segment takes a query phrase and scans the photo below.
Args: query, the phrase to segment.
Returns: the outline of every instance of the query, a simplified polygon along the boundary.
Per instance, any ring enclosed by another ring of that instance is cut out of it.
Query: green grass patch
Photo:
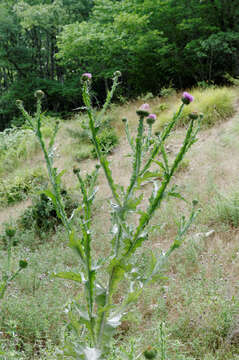
[[[226,195],[218,194],[214,204],[210,209],[209,212],[210,216],[209,216],[212,223],[217,223],[231,227],[236,228],[239,226],[239,192],[237,191],[232,191],[230,194]]]
[[[194,89],[190,92],[194,97],[194,101],[189,105],[184,107],[182,115],[178,124],[180,126],[186,125],[188,122],[188,117],[189,113],[196,111],[201,112],[205,115],[202,121],[202,127],[207,128],[211,127],[217,123],[221,122],[227,119],[234,114],[235,110],[234,104],[235,100],[235,90],[231,88],[223,87],[221,88]],[[178,107],[180,100],[170,107],[170,109],[165,109],[161,114],[155,126],[156,131],[165,125],[165,124],[169,122]],[[156,104],[156,112],[158,110]]]
[[[22,128],[11,128],[7,129],[0,133],[0,176],[13,172],[24,161],[32,158],[34,154],[38,152],[39,148],[39,145],[32,130],[31,130],[24,125]],[[55,122],[59,119],[48,116],[43,116],[42,122],[43,124],[42,129],[42,133],[45,138],[49,138],[52,134],[54,130]]]

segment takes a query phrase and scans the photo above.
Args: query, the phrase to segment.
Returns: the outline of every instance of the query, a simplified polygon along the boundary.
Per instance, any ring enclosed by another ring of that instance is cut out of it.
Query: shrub
[[[50,230],[54,230],[57,225],[61,224],[61,220],[57,216],[55,208],[50,198],[49,198],[43,193],[33,199],[33,204],[26,209],[20,217],[17,222],[19,227],[25,230],[33,229],[40,237],[42,233]],[[73,210],[77,207],[78,203],[72,199],[66,190],[62,190],[61,192],[66,212],[69,217]]]
[[[29,195],[41,187],[41,186],[47,182],[44,172],[42,168],[37,168],[32,171],[27,172],[23,176],[22,174],[11,179],[5,179],[0,181],[0,206],[5,206],[10,205],[23,200]]]
[[[113,128],[107,127],[100,132],[97,138],[98,138],[98,142],[100,147],[101,152],[104,154],[110,154],[118,143],[119,142],[118,137],[116,133]],[[94,147],[92,150],[92,154],[95,159],[97,157],[96,152]]]
[[[176,94],[176,90],[173,87],[171,82],[169,85],[169,87],[165,87],[161,88],[160,92],[160,96],[165,98],[166,97],[172,96]]]

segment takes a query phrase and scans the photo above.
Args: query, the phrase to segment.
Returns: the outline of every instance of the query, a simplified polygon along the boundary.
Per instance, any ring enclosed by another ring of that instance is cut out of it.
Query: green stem
[[[64,208],[64,206],[61,200],[61,197],[58,186],[56,182],[56,177],[55,172],[52,166],[52,163],[50,159],[43,140],[42,139],[42,135],[39,127],[38,126],[36,134],[41,146],[47,166],[47,168],[50,180],[54,193],[56,200],[57,209],[64,226],[69,234],[72,230],[66,215]]]
[[[122,260],[128,258],[134,251],[137,245],[138,240],[143,230],[144,230],[156,209],[160,206],[166,189],[175,171],[182,159],[185,153],[188,149],[188,144],[190,143],[193,126],[193,121],[191,121],[183,144],[178,154],[175,159],[170,172],[163,182],[154,200],[150,205],[146,213],[141,217],[140,222],[137,228],[130,247],[123,255]]]
[[[133,167],[133,172],[131,177],[130,184],[127,190],[127,192],[124,199],[124,205],[125,205],[130,197],[134,187],[137,181],[140,171],[141,162],[142,154],[142,140],[144,128],[143,124],[144,118],[142,115],[139,120],[138,130],[137,134],[135,152]]]
[[[105,157],[102,153],[99,146],[96,134],[96,130],[94,124],[94,120],[92,112],[91,104],[87,84],[85,83],[83,87],[83,99],[86,106],[89,119],[89,124],[92,137],[92,141],[96,151],[97,157],[103,169],[114,199],[116,201],[117,205],[121,207],[121,202],[114,183],[108,164]]]
[[[149,168],[151,164],[160,151],[161,145],[166,139],[170,134],[170,133],[180,116],[184,107],[184,103],[183,105],[182,103],[177,113],[174,115],[172,120],[162,133],[159,143],[155,145],[150,156],[150,157],[141,171],[139,175],[140,176],[142,176]]]

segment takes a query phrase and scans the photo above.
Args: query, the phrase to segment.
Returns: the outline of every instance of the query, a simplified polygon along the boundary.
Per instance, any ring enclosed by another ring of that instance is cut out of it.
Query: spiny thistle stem
[[[116,201],[117,205],[121,207],[121,202],[118,194],[109,168],[108,163],[105,157],[102,153],[98,142],[96,132],[92,110],[91,102],[90,99],[89,90],[87,82],[84,82],[83,87],[83,100],[86,106],[89,119],[89,126],[91,131],[92,141],[96,151],[97,156],[103,169],[110,188],[114,199]]]
[[[161,145],[166,139],[170,134],[177,121],[180,117],[184,107],[184,103],[182,103],[177,113],[175,114],[174,115],[172,120],[164,130],[160,137],[160,139],[158,143],[156,144],[152,150],[150,158],[148,160],[141,171],[139,175],[142,176],[149,168],[151,164],[160,151]]]
[[[186,135],[183,145],[175,159],[171,169],[168,175],[164,180],[155,198],[148,208],[146,213],[141,216],[138,226],[131,242],[131,245],[127,251],[123,254],[122,259],[128,258],[135,250],[136,246],[141,234],[144,229],[148,224],[155,211],[160,205],[164,195],[166,189],[175,171],[182,159],[184,155],[188,149],[188,144],[190,143],[194,120],[191,120]]]

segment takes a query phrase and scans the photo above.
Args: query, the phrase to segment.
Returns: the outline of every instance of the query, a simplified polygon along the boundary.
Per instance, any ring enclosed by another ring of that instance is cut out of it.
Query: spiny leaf
[[[82,246],[81,241],[76,235],[74,230],[72,230],[69,235],[69,246],[74,249],[75,249],[77,253],[78,253],[82,260],[83,262],[84,260],[84,252]]]
[[[41,192],[51,199],[54,205],[56,205],[56,198],[54,194],[49,190],[48,189]]]
[[[72,272],[61,272],[51,275],[54,277],[58,277],[58,278],[71,280],[82,283],[82,279],[80,274]]]

